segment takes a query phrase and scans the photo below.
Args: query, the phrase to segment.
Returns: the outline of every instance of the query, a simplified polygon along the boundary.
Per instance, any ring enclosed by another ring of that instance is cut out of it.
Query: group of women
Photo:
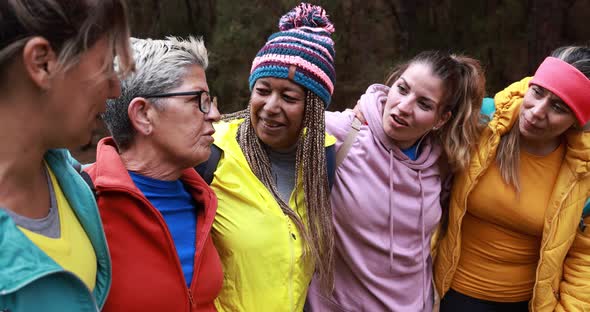
[[[590,134],[586,126],[590,119],[590,47],[560,47],[541,63],[533,77],[514,83],[494,96],[491,119],[481,113],[485,87],[484,73],[477,59],[440,52],[423,52],[396,67],[384,84],[370,85],[353,111],[325,112],[335,88],[333,26],[322,7],[303,3],[280,18],[278,32],[270,36],[253,61],[249,81],[251,95],[247,110],[220,117],[206,82],[207,54],[201,39],[130,40],[124,0],[13,0],[0,3],[0,84],[4,92],[0,100],[0,123],[3,148],[0,157],[0,311],[393,311],[584,311],[590,309],[590,232],[586,232],[584,205],[590,195]],[[113,135],[100,141],[96,163],[86,168],[92,190],[65,149],[86,143],[100,114]],[[212,178],[203,180],[192,167],[207,168]]]

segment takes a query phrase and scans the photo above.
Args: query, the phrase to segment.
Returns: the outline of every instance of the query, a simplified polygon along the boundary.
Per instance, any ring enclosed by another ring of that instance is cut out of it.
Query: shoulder
[[[244,119],[236,119],[228,122],[222,121],[213,124],[215,131],[213,135],[214,140],[214,144],[220,148],[220,149],[225,151],[233,148],[237,145],[237,141],[236,137],[239,130],[239,126],[244,122]]]
[[[52,167],[59,165],[65,165],[79,168],[81,166],[79,162],[75,159],[67,149],[51,149],[46,152],[44,159],[48,162],[48,164]]]
[[[513,125],[516,120],[519,113],[522,100],[528,88],[531,77],[527,77],[512,84],[496,94],[494,97],[495,112],[492,119],[488,125],[492,129],[501,134],[506,133]]]
[[[222,138],[233,133],[237,133],[239,126],[246,120],[242,119],[233,119],[235,120],[227,121],[220,121],[213,124],[215,131],[214,135],[213,135],[215,139],[220,138]]]
[[[82,171],[82,166],[76,159],[72,157],[69,151],[65,149],[53,149],[46,152],[44,159],[58,181],[63,192],[67,193],[68,197],[77,197],[82,196],[77,192],[87,184],[86,183],[80,174]]]
[[[326,131],[337,139],[341,141],[345,137],[348,132],[350,128],[351,123],[354,117],[354,113],[350,108],[342,112],[333,112],[325,111],[325,117]]]

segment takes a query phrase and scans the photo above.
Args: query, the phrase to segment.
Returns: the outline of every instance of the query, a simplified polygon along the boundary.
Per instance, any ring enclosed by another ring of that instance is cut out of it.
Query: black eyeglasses
[[[211,105],[212,101],[209,92],[202,90],[200,91],[188,91],[184,92],[162,93],[144,95],[140,95],[139,97],[150,98],[160,98],[180,96],[196,96],[199,105],[199,109],[202,113],[207,114],[211,111]]]

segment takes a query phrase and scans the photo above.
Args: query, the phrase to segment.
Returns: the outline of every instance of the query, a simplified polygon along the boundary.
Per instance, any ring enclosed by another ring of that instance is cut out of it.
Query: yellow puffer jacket
[[[272,195],[258,178],[252,172],[236,139],[236,135],[242,120],[236,120],[228,123],[222,122],[215,125],[215,143],[223,152],[211,185],[218,198],[218,208],[212,231],[213,239],[222,261],[224,274],[223,288],[215,303],[218,311],[302,311],[308,289],[314,270],[314,265],[310,258],[303,256],[303,240],[295,224],[285,215]],[[296,187],[290,198],[289,204],[307,224],[307,216],[305,207],[302,180],[298,179]],[[326,146],[335,144],[335,138],[327,135]]]
[[[590,193],[590,132],[572,131],[566,132],[567,150],[545,214],[540,253],[532,299],[529,303],[529,311],[590,311],[590,230],[582,231],[579,226],[584,204]],[[473,155],[470,167],[455,178],[450,206],[448,228],[445,236],[440,240],[434,268],[435,287],[442,298],[450,287],[458,264],[461,248],[461,221],[466,212],[467,198],[477,183],[479,178],[495,159],[500,137],[510,130],[518,116],[520,104],[527,89],[530,78],[526,78],[513,84],[495,96],[496,110],[494,117],[482,134],[480,145]]]

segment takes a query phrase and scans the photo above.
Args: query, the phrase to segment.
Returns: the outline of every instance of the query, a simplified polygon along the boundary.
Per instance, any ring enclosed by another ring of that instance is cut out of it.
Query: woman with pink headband
[[[495,113],[481,137],[468,168],[456,176],[451,197],[448,227],[441,234],[434,267],[435,289],[442,298],[440,311],[590,311],[590,230],[585,230],[583,206],[590,195],[590,133],[583,130],[590,119],[590,47],[564,47],[558,49],[539,66],[533,78],[525,78],[495,95]]]

